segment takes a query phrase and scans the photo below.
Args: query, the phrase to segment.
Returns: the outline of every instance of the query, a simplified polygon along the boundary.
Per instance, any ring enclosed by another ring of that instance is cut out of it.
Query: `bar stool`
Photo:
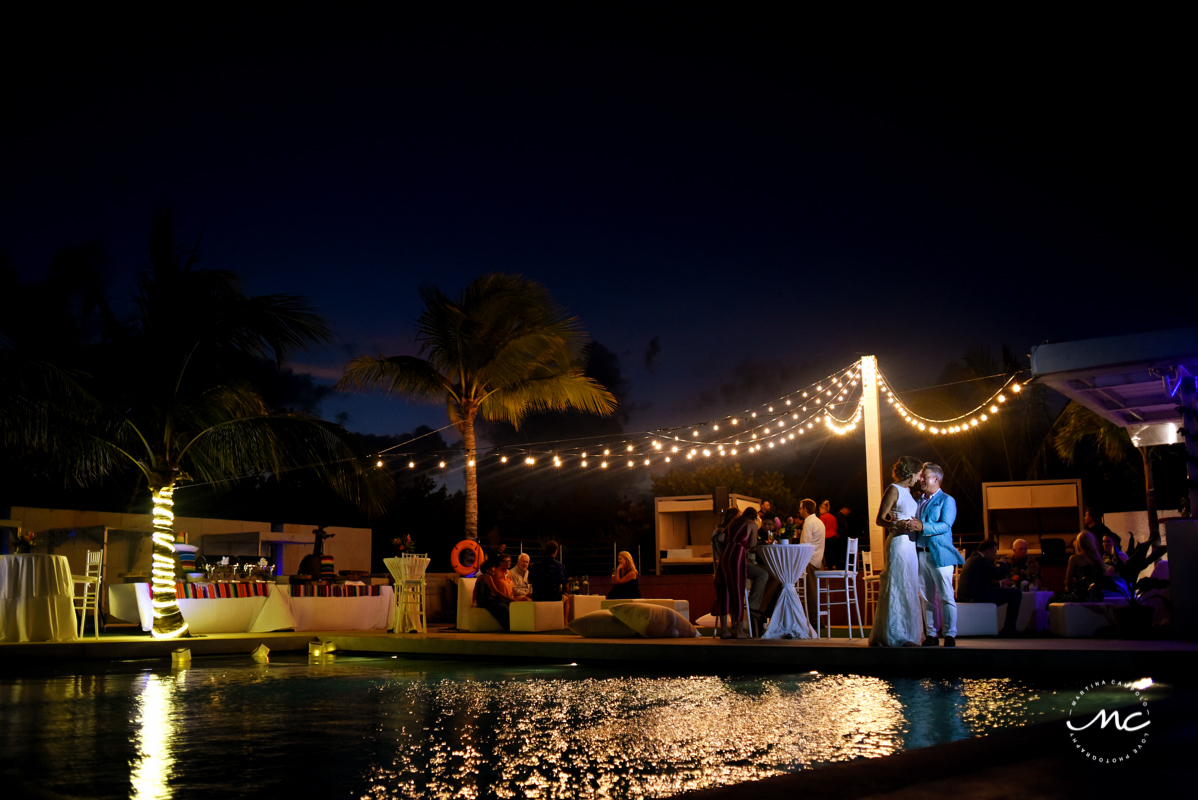
[[[858,540],[849,538],[847,545],[846,568],[842,570],[815,570],[816,588],[819,619],[821,623],[826,615],[828,635],[831,638],[831,606],[836,605],[845,605],[848,624],[848,637],[852,639],[852,611],[856,609],[859,632],[864,639],[863,623],[856,589]],[[832,592],[844,592],[844,601],[832,601]],[[843,587],[835,587],[831,584],[837,581],[843,581]]]
[[[872,624],[875,617],[880,595],[880,573],[875,573],[873,568],[871,551],[860,552],[863,569],[863,579],[866,595],[866,616],[870,618]]]

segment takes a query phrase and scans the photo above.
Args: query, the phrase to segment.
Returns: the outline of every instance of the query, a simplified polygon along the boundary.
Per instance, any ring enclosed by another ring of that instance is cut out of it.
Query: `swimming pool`
[[[525,666],[391,658],[337,657],[319,661],[288,655],[260,665],[243,656],[196,659],[188,669],[174,670],[162,661],[86,663],[35,674],[0,674],[0,782],[6,797],[43,796],[138,798],[269,796],[372,798],[661,797],[692,789],[731,784],[844,760],[876,756],[971,737],[986,731],[1064,717],[1078,687],[1007,679],[928,680],[802,673],[736,677],[664,675],[561,664]],[[1102,693],[1091,693],[1086,700],[1101,708]],[[1157,685],[1153,696],[1165,696],[1169,688]]]

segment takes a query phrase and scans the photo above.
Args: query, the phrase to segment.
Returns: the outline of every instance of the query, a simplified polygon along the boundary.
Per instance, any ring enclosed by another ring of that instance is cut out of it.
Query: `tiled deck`
[[[194,656],[247,653],[263,643],[273,651],[303,651],[313,639],[333,640],[341,652],[457,659],[519,659],[638,663],[660,670],[674,664],[676,668],[701,670],[739,668],[803,671],[999,676],[1093,673],[1103,671],[1154,676],[1191,675],[1198,666],[1198,642],[1036,638],[1028,639],[959,639],[957,648],[869,648],[863,639],[832,638],[811,641],[716,640],[708,637],[684,640],[584,639],[567,633],[461,633],[435,627],[425,634],[393,634],[382,632],[322,632],[208,635],[161,642],[148,637],[111,635],[64,643],[0,644],[0,664],[28,659],[81,660],[168,657],[171,650],[186,646]]]

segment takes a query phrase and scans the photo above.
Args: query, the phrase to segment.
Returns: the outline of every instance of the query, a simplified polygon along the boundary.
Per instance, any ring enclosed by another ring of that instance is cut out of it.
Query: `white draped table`
[[[179,598],[177,604],[192,633],[265,632],[291,629],[296,631],[367,630],[389,630],[395,615],[395,598],[392,586],[382,586],[378,596],[346,597],[292,597],[288,585],[268,584],[268,596],[212,598]],[[150,584],[140,583],[110,586],[109,590],[110,608],[115,616],[132,621],[135,616],[147,632],[152,628],[152,608]]]
[[[0,641],[13,642],[40,641],[65,641],[77,639],[77,620],[74,608],[74,585],[68,559],[64,556],[38,554],[0,555]]]
[[[783,587],[762,639],[775,639],[787,636],[794,638],[819,638],[818,631],[811,626],[802,606],[796,587],[815,551],[814,544],[783,544],[763,545],[759,544],[757,550],[758,560]]]

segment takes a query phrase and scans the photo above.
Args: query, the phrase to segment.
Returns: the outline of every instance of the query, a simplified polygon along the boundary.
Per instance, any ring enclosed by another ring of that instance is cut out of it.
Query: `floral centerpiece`
[[[403,535],[392,540],[392,544],[397,555],[404,555],[413,552],[413,541],[410,535]]]
[[[15,537],[15,552],[19,554],[31,552],[32,548],[36,543],[36,533],[31,530],[20,530]]]

